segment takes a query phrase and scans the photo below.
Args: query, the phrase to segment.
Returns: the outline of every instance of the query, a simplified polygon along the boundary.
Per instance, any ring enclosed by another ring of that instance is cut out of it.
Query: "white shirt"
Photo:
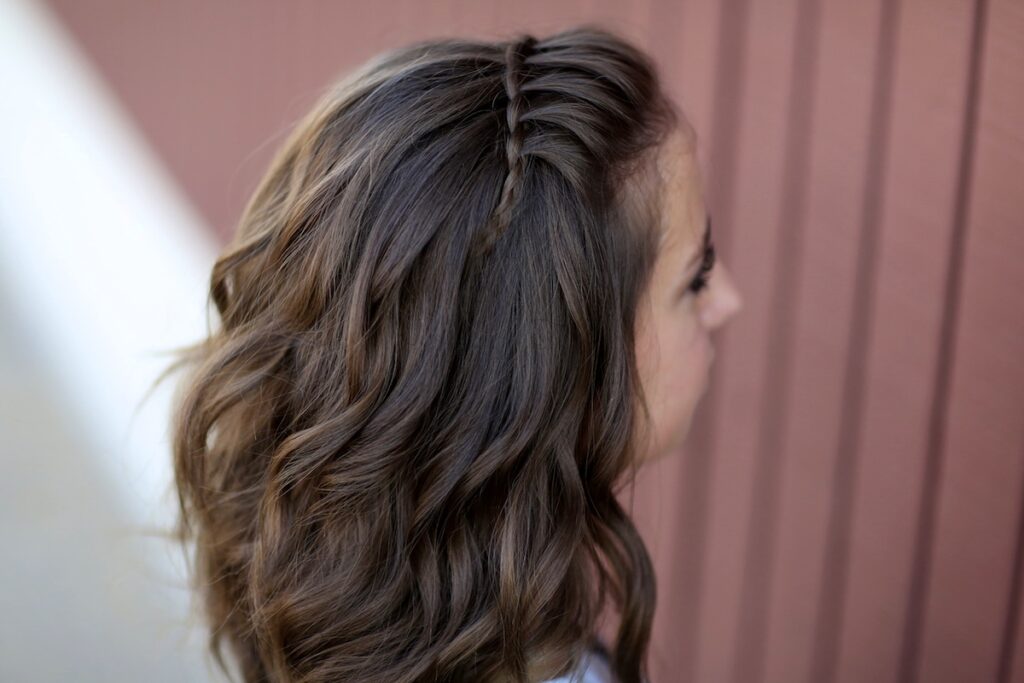
[[[546,681],[543,683],[610,683],[614,682],[608,662],[601,654],[593,650],[587,650],[575,671],[567,675]]]

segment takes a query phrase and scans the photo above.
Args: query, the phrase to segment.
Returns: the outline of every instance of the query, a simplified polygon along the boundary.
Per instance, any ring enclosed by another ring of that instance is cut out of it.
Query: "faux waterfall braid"
[[[383,54],[329,90],[285,142],[243,213],[235,235],[213,266],[209,293],[218,317],[207,338],[183,350],[164,376],[184,368],[172,417],[173,461],[181,517],[176,530],[186,550],[217,662],[247,683],[472,683],[537,681],[569,672],[601,627],[606,605],[613,617],[612,668],[623,683],[643,681],[656,586],[647,550],[616,495],[632,480],[648,417],[635,366],[633,320],[656,255],[662,190],[654,159],[679,114],[662,92],[650,59],[626,41],[596,27],[578,27],[544,38],[499,42],[459,39],[425,41]]]
[[[506,67],[504,77],[507,100],[506,108],[507,130],[507,141],[505,146],[508,168],[498,206],[495,212],[492,229],[484,234],[481,251],[486,253],[511,222],[511,214],[515,204],[518,189],[523,179],[525,165],[522,150],[525,126],[521,123],[526,105],[521,82],[524,77],[523,70],[525,59],[535,50],[536,40],[533,36],[526,36],[521,39],[509,43],[505,53]]]

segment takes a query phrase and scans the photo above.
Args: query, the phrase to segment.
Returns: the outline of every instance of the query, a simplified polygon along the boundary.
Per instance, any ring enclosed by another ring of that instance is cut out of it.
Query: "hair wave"
[[[650,160],[676,119],[648,56],[606,30],[584,25],[548,37],[492,42],[454,38],[425,41],[382,54],[328,91],[286,141],[246,207],[234,236],[213,266],[209,292],[220,322],[202,341],[181,351],[171,369],[188,367],[176,393],[172,441],[181,541],[194,546],[191,572],[211,630],[210,648],[224,671],[227,648],[246,683],[527,681],[567,673],[592,641],[609,597],[618,617],[611,665],[623,683],[642,681],[655,601],[655,579],[645,546],[616,495],[633,470],[644,404],[635,366],[633,329],[636,305],[656,257],[659,187]]]

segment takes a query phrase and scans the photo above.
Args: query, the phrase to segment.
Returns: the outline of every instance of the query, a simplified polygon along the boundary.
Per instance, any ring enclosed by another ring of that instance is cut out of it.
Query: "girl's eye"
[[[690,283],[690,291],[694,293],[698,293],[704,289],[707,285],[708,279],[706,275],[699,275]]]
[[[689,286],[689,290],[694,293],[699,293],[707,286],[710,272],[713,268],[715,261],[715,253],[713,244],[709,244],[703,256],[698,272]]]

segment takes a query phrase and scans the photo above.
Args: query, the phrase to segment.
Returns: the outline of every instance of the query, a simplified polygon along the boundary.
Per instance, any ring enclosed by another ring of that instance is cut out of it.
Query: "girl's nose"
[[[742,299],[729,272],[720,260],[711,272],[707,295],[701,310],[701,321],[707,329],[715,329],[722,325],[740,310],[743,304]]]

